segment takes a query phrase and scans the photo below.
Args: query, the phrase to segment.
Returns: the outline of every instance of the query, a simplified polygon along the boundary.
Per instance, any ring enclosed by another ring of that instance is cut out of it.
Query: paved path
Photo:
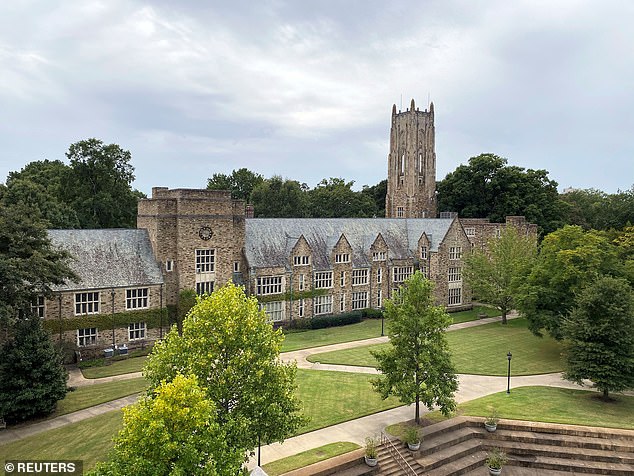
[[[399,407],[393,409],[318,430],[292,438],[282,444],[276,443],[263,448],[262,459],[265,463],[331,442],[348,441],[363,443],[366,436],[379,433],[385,426],[412,418],[413,410],[409,407]],[[126,397],[55,418],[36,423],[16,426],[0,432],[0,444],[17,440],[127,406],[137,400],[138,394]],[[376,369],[363,367],[317,364],[306,361],[307,356],[316,353],[357,347],[387,342],[387,336],[307,349],[281,354],[282,361],[297,361],[298,367],[323,370],[332,370],[363,373],[377,373]],[[459,375],[460,387],[456,397],[459,403],[506,389],[506,377],[496,377],[469,375]],[[578,388],[574,384],[561,380],[561,373],[535,376],[513,377],[512,386],[542,385]],[[77,368],[70,371],[69,385],[76,386],[90,385],[141,377],[141,372],[94,379],[86,379]],[[497,317],[450,325],[449,331],[500,321]]]
[[[335,425],[291,438],[282,443],[276,443],[263,447],[261,451],[261,460],[263,464],[323,445],[341,441],[348,441],[363,445],[365,437],[379,434],[388,425],[413,419],[414,415],[414,405],[396,408],[357,419]],[[460,403],[491,394],[507,390],[507,377],[480,376],[474,375],[459,375],[459,389],[456,395],[456,400]],[[571,388],[579,388],[578,386],[562,379],[560,373],[531,376],[512,377],[512,388],[524,386],[549,386]],[[255,467],[257,461],[254,456],[249,463],[249,469]],[[421,405],[421,413],[428,413],[427,409]]]
[[[4,444],[34,435],[39,433],[57,428],[111,411],[120,409],[135,402],[139,395],[131,395],[126,397],[108,402],[58,417],[36,423],[17,425],[0,431],[0,444]]]
[[[80,369],[76,368],[68,368],[69,377],[67,384],[68,386],[77,387],[85,386],[103,383],[107,383],[115,381],[120,381],[143,377],[142,372],[137,372],[118,375],[106,377],[90,379],[84,377]]]
[[[313,363],[307,360],[308,356],[320,353],[342,350],[353,348],[385,343],[389,342],[388,336],[379,337],[310,348],[280,354],[282,362],[297,362],[297,368],[317,370],[327,370],[347,372],[376,374],[379,372],[374,368],[344,365],[322,364],[318,362]],[[493,317],[449,325],[448,331],[453,331],[501,321],[501,317]],[[513,311],[507,315],[508,320],[518,318],[517,312]]]

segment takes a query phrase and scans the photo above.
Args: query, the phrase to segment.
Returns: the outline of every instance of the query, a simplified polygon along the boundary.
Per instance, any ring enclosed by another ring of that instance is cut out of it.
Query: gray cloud
[[[428,95],[435,102],[439,179],[477,153],[494,152],[521,166],[548,169],[561,186],[596,187],[610,192],[632,186],[634,174],[632,155],[634,61],[631,52],[634,36],[629,24],[634,6],[627,1],[489,2],[427,2],[329,1],[321,2],[95,1],[7,2],[0,7],[0,138],[5,147],[0,157],[0,177],[32,160],[62,158],[70,143],[90,136],[117,143],[132,151],[137,178],[136,186],[147,193],[152,185],[202,187],[211,174],[245,166],[267,175],[276,173],[315,185],[322,177],[341,176],[360,185],[374,184],[385,177],[391,104],[415,98],[418,106],[426,107]]]

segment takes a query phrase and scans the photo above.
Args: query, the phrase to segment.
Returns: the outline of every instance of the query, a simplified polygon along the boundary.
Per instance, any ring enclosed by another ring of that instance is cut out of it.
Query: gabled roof
[[[69,263],[73,271],[81,278],[77,283],[69,282],[64,285],[52,287],[54,290],[63,291],[86,289],[98,289],[116,287],[128,287],[146,285],[162,284],[163,280],[160,268],[154,257],[148,233],[146,229],[112,229],[74,230],[48,230],[48,235],[53,245],[69,252],[73,258]]]
[[[369,267],[371,264],[369,256],[370,247],[380,233],[388,246],[390,258],[405,259],[417,255],[418,239],[425,232],[431,242],[430,251],[437,251],[438,246],[448,231],[454,219],[409,219],[387,218],[319,218],[313,219],[255,218],[246,220],[246,255],[249,265],[257,268],[268,267],[285,267],[288,262],[288,256],[302,234],[313,250],[313,264],[316,269],[331,269],[330,256],[333,248],[343,234],[352,247],[352,261],[354,267]]]

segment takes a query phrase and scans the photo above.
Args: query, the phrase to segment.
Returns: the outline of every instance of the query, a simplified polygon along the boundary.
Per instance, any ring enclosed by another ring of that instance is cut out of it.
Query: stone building
[[[436,218],[436,160],[435,147],[434,104],[430,103],[429,110],[420,111],[412,98],[410,108],[403,112],[396,110],[396,104],[392,109],[390,140],[390,151],[388,157],[388,169],[386,207],[386,218]]]
[[[79,279],[60,286],[53,286],[54,298],[47,300],[40,298],[32,306],[36,314],[45,319],[44,324],[56,340],[65,342],[65,348],[95,349],[124,344],[133,346],[161,337],[168,324],[168,319],[164,299],[164,279],[154,256],[148,233],[145,229],[101,229],[97,230],[49,230],[48,235],[53,245],[68,251],[73,258],[69,264]]]
[[[397,113],[393,106],[385,218],[339,219],[257,219],[243,201],[232,199],[229,191],[153,188],[151,198],[139,200],[137,230],[50,230],[49,235],[54,245],[69,251],[75,259],[72,265],[80,280],[57,288],[54,299],[33,304],[53,334],[70,348],[96,354],[108,346],[138,346],[161,337],[183,290],[193,290],[199,294],[208,293],[230,281],[244,286],[247,293],[256,296],[270,320],[276,322],[349,312],[370,308],[380,309],[406,279],[418,269],[434,281],[436,302],[451,311],[471,308],[471,291],[462,279],[463,256],[475,246],[484,247],[488,238],[498,236],[502,226],[511,226],[536,235],[536,226],[527,223],[524,217],[508,217],[505,225],[479,219],[461,219],[451,212],[436,219],[434,129],[434,108],[420,112],[412,101],[410,110]]]

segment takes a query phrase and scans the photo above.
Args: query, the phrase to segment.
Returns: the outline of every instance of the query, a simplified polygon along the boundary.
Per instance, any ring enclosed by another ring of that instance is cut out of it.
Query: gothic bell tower
[[[393,105],[391,119],[390,150],[388,158],[388,171],[386,205],[386,218],[436,218],[436,160],[435,147],[434,104],[430,103],[429,110],[419,111],[412,98],[410,108],[403,112],[395,110],[397,105]]]

